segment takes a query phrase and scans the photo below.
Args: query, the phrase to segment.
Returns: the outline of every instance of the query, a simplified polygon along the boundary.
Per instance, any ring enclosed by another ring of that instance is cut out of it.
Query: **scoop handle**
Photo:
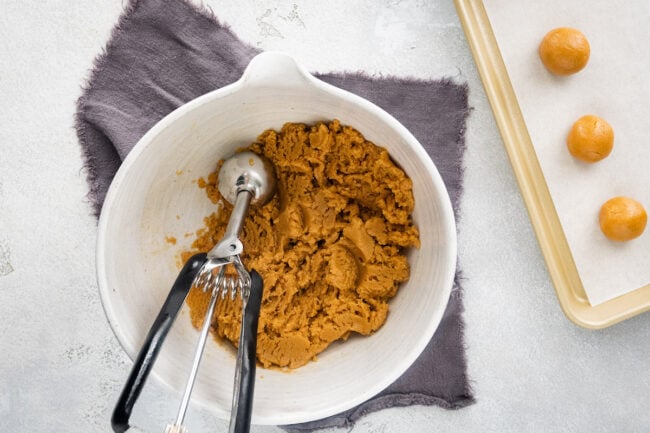
[[[113,412],[111,420],[112,429],[116,433],[124,433],[130,428],[129,421],[134,405],[140,394],[161,348],[165,338],[185,300],[195,278],[206,259],[206,253],[201,253],[193,256],[186,262],[173,285],[167,298],[153,323],[137,357]]]
[[[229,428],[229,433],[249,433],[253,406],[254,387],[255,383],[257,331],[263,290],[263,280],[257,271],[251,270],[251,286],[249,296],[244,306],[235,375],[234,395]]]

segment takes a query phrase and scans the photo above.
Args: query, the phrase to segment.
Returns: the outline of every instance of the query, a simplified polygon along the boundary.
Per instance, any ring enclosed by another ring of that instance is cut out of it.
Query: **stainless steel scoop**
[[[273,167],[268,160],[252,152],[241,152],[226,160],[220,169],[218,189],[223,197],[234,205],[224,236],[207,254],[203,253],[191,257],[182,269],[148,335],[131,372],[113,413],[112,422],[113,430],[117,433],[123,433],[130,428],[128,422],[133,406],[139,395],[156,358],[163,341],[184,301],[190,288],[194,286],[211,293],[209,305],[202,325],[191,368],[175,422],[166,426],[165,433],[187,433],[183,423],[218,299],[229,295],[233,299],[239,295],[242,300],[242,318],[234,380],[234,388],[229,433],[246,433],[250,430],[255,373],[255,359],[257,328],[262,292],[262,279],[256,271],[248,272],[239,258],[244,246],[238,238],[250,205],[263,205],[273,197],[276,183]],[[235,270],[236,277],[225,271],[229,266]]]
[[[275,188],[275,178],[271,164],[265,159],[252,152],[242,152],[226,160],[220,169],[218,187],[219,191],[224,198],[234,205],[224,236],[207,254],[207,259],[195,279],[194,285],[212,293],[208,309],[205,317],[183,397],[175,423],[167,426],[165,433],[182,433],[186,431],[182,425],[212,320],[216,304],[219,296],[223,299],[228,293],[233,301],[238,293],[242,300],[242,324],[238,347],[234,390],[229,432],[249,432],[255,371],[255,352],[249,353],[250,344],[248,340],[256,338],[256,329],[254,334],[249,336],[249,330],[244,326],[251,287],[251,276],[242,264],[240,257],[243,247],[239,237],[249,206],[266,203],[273,195]],[[227,266],[232,264],[237,272],[237,278],[225,274]],[[242,369],[246,365],[246,374],[242,375]]]

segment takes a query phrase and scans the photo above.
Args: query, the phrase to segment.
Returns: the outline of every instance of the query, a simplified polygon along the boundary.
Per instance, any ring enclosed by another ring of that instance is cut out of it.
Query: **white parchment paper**
[[[601,234],[598,223],[598,213],[602,204],[611,197],[622,195],[637,199],[650,212],[650,2],[641,0],[622,2],[599,0],[572,1],[558,0],[537,1],[533,0],[485,0],[485,6],[539,160],[590,303],[596,305],[650,283],[650,227],[640,238],[624,243],[611,242]],[[549,30],[564,26],[577,28],[585,34],[591,45],[591,57],[585,69],[569,77],[554,77],[542,65],[537,52],[540,41]],[[585,114],[596,114],[606,119],[614,128],[615,146],[609,157],[596,164],[586,164],[574,159],[566,150],[566,136],[574,121]]]

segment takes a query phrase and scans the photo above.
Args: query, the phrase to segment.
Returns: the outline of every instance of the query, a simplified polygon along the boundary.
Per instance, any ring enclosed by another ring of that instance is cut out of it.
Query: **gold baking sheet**
[[[589,302],[582,283],[539,163],[486,12],[482,0],[454,0],[456,8],[467,38],[505,146],[552,280],[562,309],[568,318],[576,324],[586,328],[596,329],[607,327],[646,311],[650,310],[650,285],[646,285],[593,307]]]

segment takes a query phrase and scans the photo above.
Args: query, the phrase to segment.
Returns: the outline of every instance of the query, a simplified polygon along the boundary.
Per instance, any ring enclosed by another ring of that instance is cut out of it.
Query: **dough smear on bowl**
[[[247,268],[257,270],[264,279],[264,291],[258,330],[257,357],[263,366],[299,367],[314,359],[334,341],[347,339],[352,332],[367,335],[380,328],[388,316],[388,301],[396,294],[399,284],[409,279],[409,265],[406,255],[407,247],[419,247],[419,234],[411,219],[414,203],[411,179],[391,160],[387,151],[364,139],[361,132],[335,121],[310,125],[287,122],[279,132],[270,129],[264,132],[247,149],[265,156],[275,165],[278,189],[274,198],[261,208],[251,208],[240,236],[244,246],[242,259]],[[233,206],[220,197],[217,187],[218,166],[214,173],[198,182],[213,203],[218,204],[218,211],[205,218],[205,227],[198,230],[191,251],[183,252],[183,261],[196,252],[207,251],[222,237]],[[212,325],[214,333],[236,345],[239,337],[241,302],[228,300],[219,301]],[[193,287],[187,300],[194,326],[200,327],[210,295]]]

